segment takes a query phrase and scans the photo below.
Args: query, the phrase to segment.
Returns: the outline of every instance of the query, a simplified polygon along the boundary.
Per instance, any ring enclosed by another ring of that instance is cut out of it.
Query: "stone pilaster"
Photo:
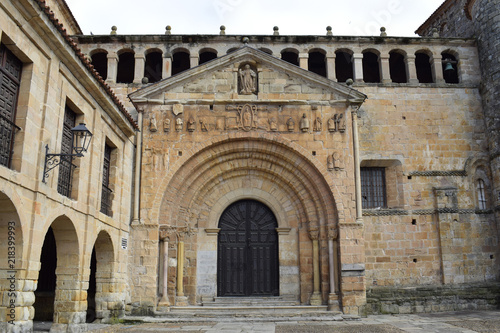
[[[308,62],[309,54],[307,53],[299,53],[299,66],[304,69],[307,70],[308,70]]]
[[[145,64],[145,55],[142,53],[135,53],[134,57],[135,61],[134,77],[133,82],[133,83],[137,84],[141,84],[144,76]]]
[[[111,83],[109,84],[114,84],[116,83],[118,68],[118,55],[115,53],[108,53],[107,58],[107,77],[106,82]]]
[[[382,54],[384,55],[380,55],[381,76],[381,82],[384,83],[392,83],[392,80],[390,76],[390,64],[389,60],[390,56],[387,54]]]
[[[363,54],[361,53],[355,53],[353,54],[354,68],[354,80],[357,82],[364,82],[363,71],[363,64],[362,62],[363,58]]]

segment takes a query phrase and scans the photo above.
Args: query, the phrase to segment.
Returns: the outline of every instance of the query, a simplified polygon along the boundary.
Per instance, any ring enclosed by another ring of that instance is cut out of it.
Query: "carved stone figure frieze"
[[[314,124],[314,131],[320,132],[321,130],[322,132],[322,121],[320,117],[316,117]]]
[[[251,68],[249,64],[245,64],[243,67],[239,69],[238,74],[239,79],[238,90],[239,94],[248,95],[257,93],[257,75],[255,71]]]
[[[193,117],[190,117],[187,123],[187,130],[190,132],[194,132],[195,130],[195,121]]]
[[[180,131],[182,131],[183,125],[183,121],[181,117],[177,117],[179,118],[176,118],[175,123],[175,130],[179,132]]]
[[[278,129],[277,121],[276,118],[273,117],[269,119],[270,130],[273,131],[277,131]]]
[[[156,132],[157,130],[157,122],[156,118],[154,114],[153,113],[150,120],[150,124],[149,128],[150,132]]]
[[[169,118],[167,117],[165,117],[163,121],[163,131],[167,133],[170,132],[170,124],[171,122]]]
[[[299,126],[301,131],[303,132],[307,132],[309,129],[309,119],[307,118],[305,112],[300,120]]]
[[[286,123],[287,124],[287,128],[289,132],[293,132],[294,130],[295,125],[295,121],[291,118],[293,117],[289,117],[289,118]]]

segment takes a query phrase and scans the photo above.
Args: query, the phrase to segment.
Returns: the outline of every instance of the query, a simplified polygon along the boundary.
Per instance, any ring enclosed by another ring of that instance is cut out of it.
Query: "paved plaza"
[[[89,325],[89,332],[98,333],[107,333],[124,332],[128,333],[151,332],[212,332],[235,333],[245,332],[280,333],[327,333],[331,332],[348,333],[381,333],[385,332],[392,333],[406,332],[417,333],[447,333],[500,332],[500,310],[498,311],[468,311],[425,314],[391,315],[379,315],[353,320],[331,321],[278,321],[274,322],[258,321],[226,321],[198,322],[174,322],[108,325],[101,325],[95,324]],[[35,333],[46,332],[50,326],[35,323]]]

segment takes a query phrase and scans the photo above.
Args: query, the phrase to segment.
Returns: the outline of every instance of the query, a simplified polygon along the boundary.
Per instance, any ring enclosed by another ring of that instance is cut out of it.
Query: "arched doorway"
[[[218,250],[217,274],[218,296],[279,296],[279,277],[277,220],[273,213],[266,205],[254,200],[241,200],[232,204],[223,212],[219,221]]]

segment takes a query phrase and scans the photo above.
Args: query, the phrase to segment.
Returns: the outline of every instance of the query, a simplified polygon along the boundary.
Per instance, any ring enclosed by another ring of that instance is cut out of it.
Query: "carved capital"
[[[169,242],[171,237],[175,235],[175,227],[164,225],[160,225],[159,232],[159,237],[162,241],[167,242]]]
[[[333,227],[329,227],[328,232],[328,239],[336,240],[338,237],[338,230],[337,228],[332,226]]]
[[[313,240],[318,240],[319,238],[319,228],[315,226],[309,227],[309,231],[308,229],[310,239]]]

